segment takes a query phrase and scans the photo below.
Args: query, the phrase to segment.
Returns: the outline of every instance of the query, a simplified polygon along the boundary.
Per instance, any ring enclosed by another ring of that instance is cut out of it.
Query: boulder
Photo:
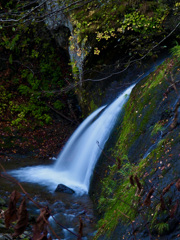
[[[71,194],[75,193],[75,191],[63,184],[59,184],[56,189],[55,192],[61,192]]]

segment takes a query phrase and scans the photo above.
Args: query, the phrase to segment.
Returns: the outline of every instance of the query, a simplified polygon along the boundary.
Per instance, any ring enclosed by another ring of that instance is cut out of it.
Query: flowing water
[[[101,107],[91,114],[77,129],[70,138],[54,164],[49,166],[37,166],[22,168],[14,170],[9,173],[21,181],[26,182],[35,183],[46,186],[52,191],[54,191],[58,184],[63,184],[73,189],[77,194],[81,194],[88,193],[90,182],[91,176],[96,163],[106,142],[107,141],[114,126],[122,109],[124,104],[127,100],[132,90],[135,85],[132,85],[121,94],[113,103],[108,106]]]

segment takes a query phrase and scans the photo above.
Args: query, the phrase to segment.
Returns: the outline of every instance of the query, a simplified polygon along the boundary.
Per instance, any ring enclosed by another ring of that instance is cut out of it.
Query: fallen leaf
[[[37,219],[36,222],[35,227],[34,225],[33,236],[33,240],[42,240],[42,237],[46,237],[44,236],[47,235],[47,221],[50,215],[49,208],[47,207],[45,207],[40,210],[40,214]]]
[[[174,183],[175,182],[171,182],[168,186],[163,189],[162,194],[163,195],[168,192],[171,187]]]
[[[6,228],[9,228],[10,224],[14,221],[17,220],[17,210],[16,205],[18,201],[21,196],[21,194],[19,192],[15,191],[13,191],[10,196],[10,200],[8,208],[4,213],[5,219],[5,224]]]
[[[151,202],[151,197],[154,192],[154,190],[155,189],[151,188],[147,195],[145,200],[144,201],[144,205],[149,206],[150,206]]]
[[[179,178],[175,185],[178,191],[180,191],[180,180]]]
[[[177,200],[175,205],[171,207],[173,208],[170,209],[170,218],[173,218],[177,210],[179,203],[179,201]]]
[[[138,176],[137,178],[137,174],[134,178],[135,180],[139,191],[141,191],[142,187],[141,183],[140,182]]]
[[[21,203],[17,213],[18,217],[17,223],[14,229],[15,229],[15,231],[12,236],[15,237],[16,237],[22,234],[25,230],[28,224],[28,212],[26,206],[26,198],[24,197]]]
[[[133,176],[132,174],[129,178],[130,182],[132,186],[135,186]]]

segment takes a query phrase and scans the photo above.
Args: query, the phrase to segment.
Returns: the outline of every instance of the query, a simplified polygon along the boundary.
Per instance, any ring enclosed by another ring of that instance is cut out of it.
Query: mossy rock
[[[146,227],[145,225],[148,224],[152,235],[156,236],[165,234],[170,235],[170,227],[171,221],[169,213],[171,208],[175,205],[179,195],[174,183],[180,177],[180,168],[178,165],[180,141],[179,128],[179,124],[174,130],[169,127],[173,118],[173,107],[177,100],[177,96],[173,90],[169,92],[168,97],[163,97],[169,85],[167,79],[166,70],[173,71],[175,82],[177,79],[176,71],[174,71],[175,61],[168,59],[158,69],[143,80],[135,87],[125,108],[125,112],[123,120],[120,127],[119,136],[118,140],[114,149],[114,158],[117,162],[110,169],[107,176],[101,182],[102,192],[99,198],[99,210],[104,212],[104,217],[99,222],[99,230],[95,239],[104,234],[110,237],[112,233],[120,221],[120,226],[126,226],[120,236],[125,236],[125,239],[129,239],[133,236],[127,236],[127,232],[131,231],[128,227],[127,223],[135,222],[136,225]],[[130,181],[130,176],[135,177],[136,174],[142,186],[142,192],[137,193],[136,189]],[[153,199],[149,208],[143,205],[149,191],[152,186],[154,187]],[[172,185],[166,194],[163,194],[163,198],[167,212],[163,215],[161,206],[162,202],[162,192],[170,183]],[[143,211],[143,215],[147,221],[146,224],[139,215],[142,206],[144,206]],[[138,240],[143,237],[140,231],[137,236]],[[163,217],[159,223],[156,215]],[[179,210],[176,210],[176,216],[179,217]],[[168,110],[172,114],[163,114]],[[171,63],[171,69],[169,69],[169,63]],[[122,163],[118,167],[118,161]],[[174,229],[179,225],[175,224]],[[168,202],[172,198],[172,203]]]

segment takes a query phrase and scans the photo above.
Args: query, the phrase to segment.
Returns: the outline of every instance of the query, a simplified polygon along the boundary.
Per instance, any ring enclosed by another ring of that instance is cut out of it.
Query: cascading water
[[[73,134],[67,143],[57,159],[55,164],[51,166],[42,166],[30,167],[22,168],[18,170],[14,170],[10,172],[10,173],[22,181],[28,182],[32,182],[47,186],[52,190],[54,190],[58,184],[62,183],[69,187],[73,189],[78,193],[86,192],[87,193],[89,189],[90,180],[93,170],[98,159],[105,144],[109,137],[121,111],[131,92],[135,84],[134,84],[122,93],[113,103],[108,106],[101,107],[90,115],[77,129]],[[97,142],[99,143],[100,147],[98,146]]]
[[[102,108],[98,109],[96,112],[89,116],[85,122],[76,130],[68,142],[65,148],[60,155],[55,166],[56,169],[58,169],[66,174],[67,178],[76,183],[84,185],[84,190],[85,188],[87,192],[89,188],[90,179],[95,165],[101,153],[101,150],[97,143],[98,141],[102,149],[103,148],[110,135],[111,132],[116,122],[118,116],[124,104],[127,100],[130,93],[134,85],[130,87],[122,94],[109,106],[94,120],[94,116],[102,110]],[[92,123],[88,123],[93,119]]]

